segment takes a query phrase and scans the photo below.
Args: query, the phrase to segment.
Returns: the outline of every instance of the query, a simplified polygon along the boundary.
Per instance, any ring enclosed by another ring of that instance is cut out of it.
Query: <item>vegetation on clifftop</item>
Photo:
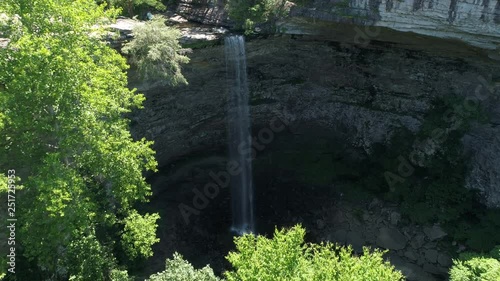
[[[245,34],[251,34],[255,32],[256,27],[257,27],[268,33],[276,33],[276,22],[281,19],[287,16],[290,7],[288,2],[284,0],[253,0],[249,1],[245,0],[227,0],[227,7],[229,18],[235,22],[237,27],[245,31]]]

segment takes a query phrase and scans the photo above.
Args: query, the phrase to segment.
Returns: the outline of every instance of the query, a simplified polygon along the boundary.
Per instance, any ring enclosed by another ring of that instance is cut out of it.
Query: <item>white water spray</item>
[[[228,135],[230,160],[234,163],[238,163],[237,173],[231,176],[232,224],[231,231],[241,234],[254,232],[254,212],[252,170],[250,122],[249,95],[246,67],[245,40],[243,36],[231,36],[225,38],[225,50],[227,81],[229,96],[228,121],[229,121],[229,137]]]

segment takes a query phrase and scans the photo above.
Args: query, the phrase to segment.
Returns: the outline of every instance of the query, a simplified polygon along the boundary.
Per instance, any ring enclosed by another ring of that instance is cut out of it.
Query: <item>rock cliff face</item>
[[[480,47],[494,49],[498,47],[500,42],[500,0],[468,0],[464,1],[450,0],[314,0],[306,7],[297,7],[292,10],[292,16],[302,16],[308,18],[339,22],[347,22],[385,27],[400,31],[405,31],[445,38],[456,38]]]
[[[500,67],[476,50],[459,47],[456,52],[446,46],[447,42],[440,43],[447,54],[443,54],[435,41],[426,40],[411,46],[378,41],[362,46],[314,37],[297,37],[284,36],[250,41],[247,45],[247,57],[251,102],[251,111],[254,136],[261,128],[270,128],[272,122],[281,119],[294,134],[307,134],[313,131],[337,137],[370,155],[375,143],[387,144],[393,134],[403,127],[416,132],[435,98],[450,94],[464,97],[473,96],[476,92],[485,97],[480,102],[489,104],[492,115],[491,123],[476,125],[464,139],[467,151],[472,153],[468,186],[482,190],[489,206],[500,206],[500,135],[498,101],[494,99],[500,92],[493,82],[499,79]],[[191,55],[191,62],[182,70],[190,85],[173,88],[161,88],[143,84],[138,81],[131,83],[146,94],[145,109],[135,112],[132,118],[134,135],[154,140],[159,164],[163,165],[194,152],[226,148],[226,106],[227,102],[224,59],[222,46],[195,50]],[[423,51],[423,46],[434,44],[436,52]]]
[[[339,23],[346,23],[390,28],[397,31],[412,32],[442,38],[452,38],[461,40],[475,46],[490,49],[497,49],[500,45],[500,0],[467,0],[463,1],[453,0],[312,0],[303,2],[309,3],[304,6],[295,5],[291,10],[290,17],[284,24],[287,33],[309,33],[316,20]],[[207,24],[220,25],[230,25],[224,7],[226,1],[222,0],[213,1],[199,0],[181,0],[177,12],[193,20]],[[302,21],[298,24],[294,23],[297,18],[309,20],[307,25]]]

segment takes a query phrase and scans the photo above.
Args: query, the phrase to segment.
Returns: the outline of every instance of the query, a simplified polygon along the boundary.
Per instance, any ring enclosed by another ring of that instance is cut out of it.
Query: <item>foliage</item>
[[[87,235],[81,233],[81,236],[69,242],[69,244],[66,249],[66,254],[68,258],[65,262],[67,266],[63,267],[59,267],[58,270],[63,270],[68,272],[70,276],[69,280],[75,281],[98,280],[105,280],[107,276],[107,270],[114,267],[114,262],[113,258],[110,254],[110,251],[106,249],[106,247],[99,242],[93,234]],[[64,276],[66,272],[60,272]],[[78,260],[78,264],[74,262]]]
[[[378,250],[371,252],[366,248],[361,256],[354,256],[350,247],[346,248],[329,244],[304,244],[305,230],[300,226],[296,226],[288,230],[276,230],[272,239],[261,236],[255,236],[250,233],[235,239],[237,252],[230,252],[227,258],[234,267],[234,271],[224,272],[228,281],[248,281],[252,280],[269,281],[281,280],[285,281],[302,280],[384,280],[390,281],[403,280],[403,275],[381,257],[385,253]]]
[[[302,6],[306,6],[313,3],[315,1],[313,0],[293,0],[295,1],[290,1],[297,5]]]
[[[22,28],[21,23],[19,17],[15,15],[11,16],[8,15],[4,13],[0,13],[0,38],[17,38],[20,36],[21,28]]]
[[[464,99],[445,97],[436,101],[433,108],[426,116],[419,132],[415,133],[403,131],[393,137],[390,147],[375,152],[373,157],[382,167],[379,172],[369,176],[370,180],[388,171],[396,173],[405,166],[414,169],[409,175],[403,176],[393,184],[391,190],[379,190],[385,193],[386,198],[401,203],[402,213],[415,222],[422,224],[439,222],[446,226],[449,232],[456,240],[464,242],[470,247],[477,250],[490,250],[492,246],[498,243],[495,235],[484,235],[500,229],[499,223],[485,223],[481,222],[493,211],[485,211],[478,202],[478,196],[474,191],[465,188],[466,161],[461,140],[471,122],[483,122],[487,119],[480,107],[470,110],[463,109]],[[413,154],[420,145],[427,142],[428,147],[437,147],[432,154],[416,160],[425,164],[421,167],[410,161],[410,157],[419,158],[418,154]],[[437,134],[436,129],[446,133],[442,135]],[[452,112],[449,118],[447,112]],[[374,161],[373,166],[378,166]],[[381,186],[386,187],[387,183]]]
[[[125,270],[113,269],[110,274],[110,277],[111,281],[133,281],[133,278],[129,277],[128,272]]]
[[[139,256],[148,257],[152,256],[151,246],[159,241],[155,234],[157,226],[156,221],[160,218],[158,214],[147,214],[143,217],[134,210],[125,220],[125,225],[124,232],[122,235],[122,243],[124,243],[124,247],[131,257],[135,257]]]
[[[453,234],[456,240],[461,241],[472,250],[479,251],[489,251],[496,245],[500,244],[500,236],[497,234],[500,229],[500,209],[489,209],[479,206],[475,206],[473,214],[469,214],[467,215],[473,219],[465,220],[461,220],[453,225],[453,227],[449,227]]]
[[[146,11],[152,9],[159,11],[165,11],[166,7],[161,0],[97,0],[97,2],[105,2],[110,7],[117,7],[121,8],[124,13],[125,11],[127,15],[132,18],[138,14],[144,13]]]
[[[187,42],[182,44],[182,47],[186,49],[191,49],[191,50],[207,48],[216,46],[221,45],[222,41],[223,40],[199,40],[197,41],[191,42]]]
[[[287,6],[287,1],[283,0],[227,0],[227,7],[229,18],[235,22],[238,28],[245,30],[245,34],[252,34],[254,31],[256,26],[259,25],[265,29],[264,31],[272,33],[276,32],[276,22],[281,19],[287,16],[289,11],[289,6]],[[267,24],[267,27],[266,27],[262,24]]]
[[[490,253],[486,255],[474,253],[462,253],[458,259],[454,261],[452,268],[450,270],[450,280],[453,281],[495,281],[500,280],[500,246],[496,246]]]
[[[220,281],[220,279],[215,276],[213,271],[208,265],[201,269],[195,269],[189,262],[185,261],[181,255],[177,253],[174,253],[173,259],[168,259],[166,262],[165,271],[158,273],[154,274],[146,281],[190,281],[194,280],[199,281]]]
[[[131,62],[136,65],[142,77],[146,80],[153,81],[160,80],[161,83],[174,85],[187,83],[181,72],[181,64],[189,62],[189,58],[181,53],[181,46],[178,40],[181,35],[180,30],[164,25],[165,19],[162,17],[155,17],[153,20],[141,25],[136,26],[133,31],[134,39],[125,45],[123,49],[124,53],[130,55]]]
[[[316,136],[312,138],[304,140],[295,139],[293,143],[289,142],[286,138],[278,138],[274,143],[278,149],[272,149],[266,153],[265,157],[258,157],[255,161],[267,160],[256,165],[256,168],[262,167],[266,170],[275,169],[291,171],[295,175],[294,181],[298,181],[308,185],[312,184],[328,186],[335,180],[350,177],[360,177],[358,169],[359,163],[347,163],[346,159],[342,159],[342,155],[345,151],[344,144],[338,142],[337,140]],[[296,150],[296,145],[301,146],[300,150]]]
[[[128,225],[140,224],[151,234],[156,227],[151,216],[145,220],[139,216],[132,216],[134,203],[147,200],[151,190],[143,176],[143,170],[157,170],[151,143],[145,140],[133,141],[128,128],[129,121],[122,116],[134,108],[140,108],[144,97],[127,88],[126,62],[118,53],[99,40],[99,31],[95,26],[109,21],[118,11],[98,6],[91,0],[42,0],[34,3],[28,0],[5,0],[0,6],[8,17],[19,17],[19,32],[11,33],[9,48],[0,50],[0,108],[1,115],[0,142],[5,151],[0,156],[0,170],[15,169],[25,189],[17,195],[23,199],[17,201],[18,237],[24,256],[37,266],[42,278],[56,280],[106,280],[118,261],[114,258],[116,231]],[[146,254],[153,238],[140,242],[139,254]]]

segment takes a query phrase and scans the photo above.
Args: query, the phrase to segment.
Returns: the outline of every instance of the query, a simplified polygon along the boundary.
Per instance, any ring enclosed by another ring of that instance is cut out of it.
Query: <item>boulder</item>
[[[446,236],[447,234],[440,226],[436,225],[435,225],[431,227],[424,227],[423,231],[429,240],[432,241],[440,239]]]
[[[425,243],[425,238],[424,234],[420,233],[418,233],[411,239],[410,244],[412,247],[412,248],[416,250],[422,247]]]
[[[450,256],[441,253],[440,255],[439,253],[437,260],[439,265],[440,265],[447,268],[452,266],[452,260]]]
[[[407,238],[397,230],[398,229],[385,227],[379,230],[379,233],[377,239],[377,244],[378,246],[386,249],[397,250],[403,249],[406,246],[407,242]]]
[[[425,263],[423,266],[423,270],[427,272],[432,274],[444,276],[448,273],[448,269],[446,268],[441,267],[434,264]]]
[[[425,271],[417,265],[413,263],[407,262],[397,256],[391,255],[389,258],[390,262],[394,265],[396,269],[400,270],[407,279],[409,281],[436,281],[436,279],[430,274]]]
[[[412,250],[406,250],[404,254],[405,257],[412,261],[417,261],[418,259],[418,257],[416,253]]]
[[[316,222],[317,227],[320,231],[321,230],[325,227],[325,222],[323,220],[319,219],[317,219]]]
[[[336,242],[342,244],[346,243],[347,231],[343,229],[339,230],[338,230],[333,233],[329,240],[333,242]]]
[[[438,252],[436,250],[430,249],[429,250],[425,250],[424,253],[426,260],[431,263],[436,263],[437,261],[438,256]]]
[[[346,243],[353,246],[354,251],[355,251],[359,253],[363,251],[363,247],[365,243],[365,241],[362,236],[361,233],[352,231],[351,231],[347,233],[346,238]]]
[[[397,212],[392,212],[390,216],[390,221],[392,225],[397,225],[401,219],[401,214],[400,214]]]

